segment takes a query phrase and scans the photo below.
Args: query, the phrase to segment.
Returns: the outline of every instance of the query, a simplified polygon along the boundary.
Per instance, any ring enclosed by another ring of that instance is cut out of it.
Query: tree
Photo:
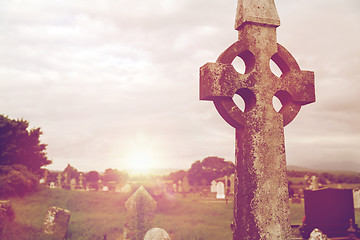
[[[100,174],[96,171],[91,171],[85,175],[86,181],[88,182],[88,186],[92,189],[98,189],[99,185],[98,187],[98,182],[100,178]]]
[[[102,176],[102,180],[105,182],[112,182],[121,183],[125,182],[127,178],[127,174],[124,173],[116,169],[114,169],[108,168],[110,169],[106,169],[104,175]]]
[[[11,166],[0,166],[0,196],[3,197],[18,196],[22,196],[26,194],[35,190],[38,183],[38,179],[36,175],[29,171],[26,167],[22,165],[15,164]]]
[[[210,184],[212,180],[222,177],[227,175],[228,176],[234,173],[235,169],[235,164],[229,161],[226,161],[222,158],[217,157],[213,155],[212,157],[208,157],[202,160],[203,161],[198,161],[194,162],[188,172],[188,176],[190,184],[195,185],[201,185],[205,183]]]
[[[165,179],[170,180],[175,183],[178,183],[178,181],[183,179],[186,175],[187,174],[186,171],[182,170],[178,170],[180,171],[171,172],[166,178],[165,176]]]
[[[40,143],[39,139],[42,132],[39,128],[35,128],[28,130],[29,124],[28,122],[22,119],[20,120],[14,120],[10,119],[6,116],[0,115],[0,165],[6,166],[11,166],[17,164],[21,164],[27,167],[27,169],[35,173],[39,172],[41,167],[47,165],[52,162],[47,158],[45,150],[47,145]]]
[[[189,183],[192,185],[194,185],[200,182],[205,176],[204,177],[205,172],[203,171],[201,162],[199,160],[195,162],[191,165],[191,167],[188,171],[188,175]]]
[[[87,173],[85,177],[87,182],[97,183],[100,178],[100,176],[98,172],[96,171],[89,171],[91,172]]]

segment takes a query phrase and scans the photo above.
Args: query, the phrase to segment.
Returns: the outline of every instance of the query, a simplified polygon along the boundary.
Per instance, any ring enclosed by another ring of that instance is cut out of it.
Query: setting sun
[[[153,167],[154,169],[154,162],[153,155],[151,152],[142,150],[137,150],[139,151],[134,151],[129,155],[128,159],[129,171],[130,169],[133,173],[140,174],[145,174],[150,172]]]

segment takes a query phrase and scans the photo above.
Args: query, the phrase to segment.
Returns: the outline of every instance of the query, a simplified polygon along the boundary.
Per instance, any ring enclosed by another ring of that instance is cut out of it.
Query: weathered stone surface
[[[216,198],[219,199],[225,199],[225,194],[224,183],[222,182],[218,182],[217,185],[217,191]]]
[[[154,216],[157,204],[150,194],[149,194],[142,185],[137,190],[125,203],[125,208],[127,209],[126,218],[124,226],[124,231],[123,235],[125,240],[142,240],[146,232],[152,227],[152,223]]]
[[[47,234],[51,235],[52,239],[65,239],[68,227],[68,225],[70,218],[70,212],[67,210],[56,207],[52,207],[48,210],[44,223],[44,232]]]
[[[253,23],[264,24],[276,27],[280,25],[280,21],[275,5],[274,0],[238,0],[236,20],[235,21],[235,29],[239,29],[245,23]]]
[[[297,115],[302,106],[315,101],[314,72],[300,70],[296,61],[284,47],[277,43],[276,34],[276,27],[280,24],[273,0],[238,0],[238,13],[235,26],[239,33],[239,40],[232,45],[221,54],[215,63],[208,63],[200,68],[200,100],[212,100],[223,119],[236,129],[236,165],[234,210],[233,239],[265,239],[269,240],[278,239],[290,239],[290,231],[288,193],[286,170],[284,133],[283,127],[290,123]],[[246,66],[244,74],[238,73],[231,64],[236,57],[242,58]],[[240,110],[232,99],[235,93],[244,98],[245,106],[245,111]],[[279,77],[272,73],[270,66],[270,60],[275,62],[283,73]],[[283,105],[279,112],[275,111],[272,102],[274,96],[278,97]]]
[[[0,201],[0,230],[2,230],[5,225],[11,222],[15,219],[15,214],[12,208],[11,202],[7,200],[8,201]]]
[[[160,228],[153,228],[149,230],[148,230],[145,235],[144,240],[170,240],[170,237],[168,233],[164,230]]]
[[[318,229],[315,229],[311,232],[309,240],[328,240],[329,238]]]

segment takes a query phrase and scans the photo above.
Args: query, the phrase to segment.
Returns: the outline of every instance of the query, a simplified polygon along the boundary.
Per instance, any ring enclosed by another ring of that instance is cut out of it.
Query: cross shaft
[[[259,0],[239,0],[235,27],[239,32],[239,40],[222,53],[215,63],[206,63],[200,70],[200,99],[213,101],[220,115],[232,126],[236,129],[236,147],[235,151],[236,159],[234,208],[233,239],[237,240],[254,239],[290,239],[289,205],[288,200],[288,186],[286,172],[286,164],[284,134],[283,128],[295,118],[302,105],[308,104],[315,101],[314,79],[314,72],[301,71],[296,61],[286,49],[276,42],[276,28],[279,22],[275,6],[272,0],[263,1]],[[231,64],[236,57],[242,58],[246,66],[245,74],[238,73]],[[240,110],[231,98],[237,93],[244,99],[245,105],[244,111]],[[278,77],[273,74],[270,68],[270,60],[274,61],[282,71],[282,75]],[[283,105],[279,112],[275,111],[272,104],[273,96],[277,96]],[[260,8],[267,8],[271,10],[263,13]],[[246,8],[251,8],[248,12]]]

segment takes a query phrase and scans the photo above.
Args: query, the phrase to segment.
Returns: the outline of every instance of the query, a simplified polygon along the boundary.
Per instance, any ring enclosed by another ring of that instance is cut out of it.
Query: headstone
[[[60,173],[57,175],[57,181],[58,187],[62,188],[60,187],[62,187],[61,180],[62,177]]]
[[[64,174],[63,182],[62,186],[65,186],[68,190],[67,186],[68,187],[70,183],[69,177],[70,177],[68,173],[66,171]]]
[[[356,188],[358,189],[354,189],[353,191],[354,207],[355,208],[360,208],[360,188]]]
[[[178,190],[180,193],[183,192],[182,182],[180,179],[178,182]]]
[[[217,185],[216,181],[213,180],[211,183],[211,185],[210,192],[214,193],[217,192]]]
[[[52,237],[51,239],[57,239],[61,240],[65,239],[68,227],[68,225],[70,218],[70,212],[67,210],[62,209],[57,207],[52,207],[48,210],[44,223],[44,232]]]
[[[319,188],[319,181],[317,176],[314,175],[311,177],[309,189],[312,190],[318,190]]]
[[[84,189],[84,174],[82,173],[80,173],[79,178],[79,187],[80,189]]]
[[[164,229],[158,228],[151,228],[151,229],[147,231],[145,235],[144,240],[170,240],[170,236],[169,235]]]
[[[12,207],[11,202],[8,200],[4,201],[0,201],[0,237],[2,231],[6,226],[8,223],[12,222],[15,218],[15,214]]]
[[[291,239],[291,231],[288,186],[285,153],[284,127],[294,119],[302,106],[315,101],[314,78],[314,73],[309,71],[302,71],[296,61],[284,47],[277,43],[276,29],[281,23],[273,0],[238,0],[237,14],[235,22],[235,28],[238,32],[239,40],[232,45],[221,54],[215,63],[208,63],[200,68],[200,99],[213,101],[216,108],[225,121],[235,128],[236,144],[236,159],[234,205],[233,239],[237,240],[258,239],[266,240],[281,239]],[[245,73],[238,73],[232,65],[233,60],[238,57],[242,58],[245,64]],[[245,103],[245,109],[241,110],[233,100],[235,94],[241,95]],[[272,73],[269,62],[272,60],[282,71],[280,78]],[[275,111],[272,102],[275,95],[283,105],[279,112]]]
[[[222,182],[218,182],[217,185],[217,191],[216,198],[219,199],[225,199],[225,195],[224,191],[225,191],[224,187],[224,183]]]
[[[190,192],[190,186],[189,181],[186,175],[183,179],[182,184],[182,188],[183,192],[187,193]]]
[[[76,186],[76,179],[72,178],[70,182],[70,188],[71,190],[75,190]]]
[[[50,189],[54,189],[55,187],[55,183],[54,182],[50,182]]]
[[[326,189],[314,190],[304,190],[304,207],[305,217],[302,225],[299,229],[302,236],[307,239],[315,227],[319,229],[330,238],[341,237],[346,236],[351,222],[351,224],[355,230],[359,233],[359,229],[355,221],[355,215],[354,210],[352,189],[346,189],[324,188]]]
[[[317,229],[315,229],[311,232],[309,240],[327,240],[329,239],[326,235],[321,232],[321,230],[320,230],[316,228]]]
[[[125,203],[125,207],[127,211],[123,234],[125,240],[131,239],[132,240],[143,240],[145,233],[152,227],[152,223],[154,216],[156,208],[157,203],[152,197],[145,189],[142,185],[136,191]]]

